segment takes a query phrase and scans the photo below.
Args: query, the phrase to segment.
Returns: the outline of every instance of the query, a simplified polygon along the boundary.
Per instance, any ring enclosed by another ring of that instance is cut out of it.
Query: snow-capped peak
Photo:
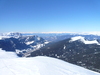
[[[18,32],[11,32],[3,34],[5,36],[13,37],[17,38],[22,36],[22,34]]]
[[[12,38],[10,37],[18,38],[22,36],[22,34],[17,32],[10,32],[8,33],[4,33],[0,34],[0,39],[5,38]]]
[[[78,40],[79,40],[86,44],[95,44],[100,45],[100,43],[96,40],[88,41],[90,40],[85,40],[85,38],[81,36],[75,36],[77,37],[72,37],[70,41],[71,42]]]

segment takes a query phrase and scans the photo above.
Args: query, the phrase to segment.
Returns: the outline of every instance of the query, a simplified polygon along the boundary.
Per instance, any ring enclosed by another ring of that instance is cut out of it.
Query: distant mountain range
[[[4,34],[0,36],[1,37],[0,42],[0,48],[4,49],[3,50],[16,52],[19,56],[22,56],[24,53],[29,52],[33,50],[35,50],[43,46],[49,42],[40,37],[34,35],[28,36],[24,36],[20,33],[6,33],[8,34]]]
[[[58,41],[66,39],[77,36],[82,36],[89,40],[100,39],[100,35],[99,34],[97,35],[98,34],[86,33],[23,33],[23,35],[36,35],[43,38],[48,41],[50,42],[54,41],[52,42],[57,41]]]

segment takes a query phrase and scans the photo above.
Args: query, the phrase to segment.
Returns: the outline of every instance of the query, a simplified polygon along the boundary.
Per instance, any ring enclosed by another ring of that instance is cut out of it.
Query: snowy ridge
[[[28,58],[24,58],[8,59],[4,60],[6,59],[0,59],[0,75],[100,75],[100,74],[86,69],[80,67],[75,65],[70,64],[60,60],[53,58],[47,57],[38,56],[38,57]]]
[[[44,57],[41,56],[37,57],[29,58],[25,58],[9,59],[4,60],[6,59],[0,59],[0,68],[1,66],[0,70],[0,74],[3,75],[100,75],[100,74],[86,69],[79,67],[75,65],[70,64],[60,60],[48,57]]]
[[[11,51],[16,51],[16,53],[20,56],[21,56],[25,53],[32,51],[33,51],[40,48],[44,46],[48,43],[49,43],[49,42],[42,38],[35,35],[27,36],[28,35],[23,35],[20,33],[6,33],[4,34],[0,34],[0,48],[4,49],[2,50]]]
[[[100,45],[100,43],[96,40],[91,41],[85,40],[85,38],[81,36],[75,36],[77,37],[72,37],[70,41],[71,42],[78,40],[79,40],[86,44],[95,44]]]
[[[26,42],[27,45],[29,45],[35,42],[33,41],[29,41],[31,42]]]
[[[100,75],[99,73],[91,71],[81,67],[74,65],[71,64],[58,59],[53,58],[49,57],[42,56],[27,58],[19,58],[12,52],[8,53],[10,52],[2,51],[0,48],[0,75]],[[11,58],[8,58],[9,57]]]
[[[22,34],[17,32],[11,32],[7,33],[4,33],[0,34],[0,39],[7,38],[12,38],[10,37],[17,38],[18,38],[22,36]]]

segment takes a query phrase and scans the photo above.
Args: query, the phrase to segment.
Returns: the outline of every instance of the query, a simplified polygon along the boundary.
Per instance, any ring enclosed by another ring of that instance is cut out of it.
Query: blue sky
[[[100,31],[100,0],[0,0],[0,32],[68,32],[66,31],[73,32],[87,32],[96,31]]]

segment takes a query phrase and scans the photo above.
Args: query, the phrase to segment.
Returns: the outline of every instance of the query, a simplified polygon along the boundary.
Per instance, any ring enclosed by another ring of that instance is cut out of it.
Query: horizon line
[[[79,34],[93,34],[98,35],[99,34],[100,36],[100,31],[96,31],[86,32],[71,32],[67,31],[65,32],[4,32],[7,33],[22,33],[23,34],[28,33],[26,34],[30,33],[28,34],[40,33],[51,34],[56,33],[57,34],[66,33]]]

